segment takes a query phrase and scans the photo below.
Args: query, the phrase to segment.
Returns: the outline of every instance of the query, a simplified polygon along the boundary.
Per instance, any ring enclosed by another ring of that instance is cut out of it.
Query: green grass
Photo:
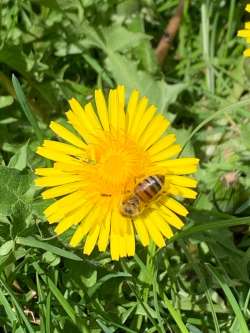
[[[6,333],[57,333],[61,332],[92,333],[134,332],[163,333],[246,333],[250,331],[249,293],[250,157],[250,108],[249,61],[243,59],[244,42],[235,36],[247,18],[244,13],[245,0],[211,1],[185,1],[184,15],[180,28],[162,68],[158,66],[154,51],[165,27],[178,5],[178,0],[109,1],[91,0],[41,0],[8,1],[0,0],[0,257],[0,331]],[[33,169],[46,163],[34,153],[42,139],[53,137],[48,125],[51,120],[62,120],[68,108],[67,99],[74,97],[84,104],[91,98],[96,87],[101,87],[106,91],[120,83],[125,84],[128,92],[137,87],[171,122],[171,130],[176,133],[178,142],[183,145],[182,156],[196,155],[200,160],[200,169],[197,175],[199,182],[199,194],[195,203],[185,202],[190,211],[185,227],[166,242],[167,246],[159,251],[152,244],[146,249],[137,242],[135,257],[112,262],[109,253],[100,254],[96,249],[90,257],[82,254],[82,248],[72,249],[67,244],[68,235],[57,238],[42,213],[48,204],[41,199],[40,192],[33,184]]]

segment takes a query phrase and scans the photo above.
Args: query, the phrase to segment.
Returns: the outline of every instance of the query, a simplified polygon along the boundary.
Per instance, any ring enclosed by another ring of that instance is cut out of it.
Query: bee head
[[[142,210],[141,203],[138,197],[133,195],[133,196],[128,197],[126,200],[122,201],[121,206],[121,214],[126,217],[133,217],[138,216],[141,212]]]

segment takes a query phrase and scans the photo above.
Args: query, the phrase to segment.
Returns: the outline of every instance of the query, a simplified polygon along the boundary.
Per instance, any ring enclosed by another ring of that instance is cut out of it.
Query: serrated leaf
[[[132,32],[119,25],[113,26],[115,25],[105,28],[103,32],[106,44],[106,46],[108,50],[117,51],[124,51],[125,49],[132,48],[140,44],[142,41],[150,39],[146,34],[138,32]]]
[[[147,96],[151,104],[155,104],[158,108],[158,112],[164,112],[170,104],[175,102],[180,92],[183,91],[186,85],[181,83],[172,85],[167,84],[164,80],[157,80],[151,75],[145,72],[138,71],[137,67],[135,63],[126,59],[125,57],[118,54],[112,51],[108,51],[108,58],[109,60],[108,65],[117,84],[124,84],[127,90],[128,95],[133,89],[138,89],[143,96]]]
[[[30,186],[32,181],[32,177],[31,173],[26,170],[21,171],[8,167],[0,166],[0,199],[1,197],[0,204],[0,215],[8,216],[12,214],[15,210],[18,203],[22,203],[25,205],[26,203],[23,196]]]

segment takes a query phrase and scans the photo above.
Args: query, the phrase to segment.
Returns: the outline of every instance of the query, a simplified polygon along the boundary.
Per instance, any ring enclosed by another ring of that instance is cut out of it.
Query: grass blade
[[[4,308],[6,313],[9,320],[12,325],[13,326],[15,322],[19,321],[18,320],[15,313],[12,308],[7,299],[3,293],[1,289],[0,290],[0,303]]]
[[[238,108],[250,105],[250,98],[248,98],[241,101],[234,103],[219,110],[215,112],[199,124],[191,133],[188,137],[183,145],[183,147],[181,153],[178,155],[181,155],[187,145],[196,133],[211,121],[219,116],[229,112],[233,111]]]
[[[159,326],[161,332],[164,333],[165,331],[163,324],[163,320],[160,313],[160,308],[158,300],[157,289],[157,272],[156,270],[154,275],[153,282],[153,296],[154,306],[156,313]]]
[[[231,290],[223,279],[218,272],[217,272],[209,265],[207,265],[207,267],[209,271],[213,276],[223,290],[233,310],[238,321],[239,325],[241,329],[240,332],[243,333],[249,333],[248,327],[244,317],[240,308]]]
[[[18,237],[16,240],[16,243],[20,245],[37,248],[44,249],[42,250],[48,251],[62,257],[76,261],[81,261],[84,260],[72,252],[61,249],[46,242],[39,241],[32,237],[25,237],[27,238],[22,237]]]
[[[209,230],[218,229],[234,226],[244,225],[245,224],[250,225],[250,217],[245,217],[241,218],[236,218],[220,220],[201,224],[202,225],[197,225],[190,227],[189,227],[182,231],[176,234],[170,239],[169,238],[168,243],[170,243],[179,239],[185,238],[189,236],[200,232],[204,232]]]
[[[33,263],[34,268],[36,269],[37,273],[41,275],[41,277],[44,282],[49,288],[51,292],[57,300],[69,317],[76,326],[79,326],[79,323],[81,323],[82,332],[85,333],[89,333],[89,329],[87,327],[85,323],[83,323],[83,319],[79,320],[78,319],[76,315],[74,310],[70,304],[65,298],[61,292],[57,287],[53,281],[49,278],[37,263]]]
[[[21,307],[16,299],[16,298],[11,290],[8,286],[6,282],[1,278],[0,277],[0,281],[1,283],[3,288],[7,291],[10,296],[18,314],[19,314],[26,327],[28,332],[31,333],[35,333],[35,332],[32,327],[23,311]]]
[[[72,321],[73,322],[76,324],[77,320],[76,321],[76,316],[74,310],[65,298],[61,292],[50,278],[46,276],[46,275],[37,263],[34,263],[33,265],[39,275],[40,273],[43,280],[48,286],[52,293],[61,305],[64,310],[68,315]]]
[[[179,328],[181,332],[182,333],[189,333],[189,332],[182,320],[182,319],[178,312],[177,312],[172,304],[165,294],[163,294],[163,299],[164,303],[166,306],[170,314],[176,323]]]
[[[32,112],[28,104],[25,96],[21,86],[18,80],[14,74],[12,74],[12,81],[16,94],[17,99],[20,104],[23,111],[28,120],[33,128],[36,135],[39,141],[41,141],[43,140],[43,136],[42,132],[39,127],[37,121]]]

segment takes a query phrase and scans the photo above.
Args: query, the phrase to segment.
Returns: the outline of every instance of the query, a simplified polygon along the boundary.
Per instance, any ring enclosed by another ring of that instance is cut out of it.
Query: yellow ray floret
[[[244,28],[246,29],[239,30],[237,34],[238,37],[242,37],[245,38],[247,43],[249,44],[250,42],[250,22],[246,22]],[[250,57],[250,49],[246,49],[243,54],[246,57]],[[250,5],[248,4],[245,8],[247,12],[250,12]]]
[[[170,123],[162,114],[158,114],[156,106],[151,105],[147,97],[141,97],[138,91],[134,90],[128,98],[128,102],[126,107],[124,86],[120,86],[110,91],[107,99],[99,88],[94,94],[94,101],[83,106],[74,98],[69,101],[70,109],[66,114],[69,125],[64,126],[52,121],[50,127],[57,137],[53,140],[45,140],[37,150],[37,154],[44,158],[51,160],[53,165],[47,168],[37,168],[35,184],[45,188],[42,193],[43,199],[54,199],[54,201],[44,212],[48,222],[56,224],[55,233],[60,235],[68,230],[73,230],[70,246],[75,247],[81,244],[85,255],[90,255],[96,246],[102,253],[109,248],[113,260],[134,255],[137,237],[144,246],[148,246],[151,240],[160,248],[165,246],[165,239],[171,238],[175,229],[181,229],[184,224],[182,220],[189,213],[183,203],[178,202],[179,198],[195,199],[197,181],[188,175],[194,173],[197,169],[199,160],[195,158],[175,158],[181,151],[181,146],[175,142],[177,136],[166,132]],[[129,207],[129,198],[136,203]],[[148,186],[147,190],[142,186]]]

